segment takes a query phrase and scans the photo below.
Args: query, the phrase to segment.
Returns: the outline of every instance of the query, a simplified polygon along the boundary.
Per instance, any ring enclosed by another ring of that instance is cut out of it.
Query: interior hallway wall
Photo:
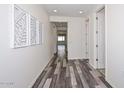
[[[1,11],[0,18],[0,32],[1,30],[0,39],[0,61],[0,87],[31,87],[34,82],[38,76],[53,56],[53,51],[52,47],[53,47],[50,42],[53,40],[51,35],[49,21],[47,13],[44,11],[41,5],[28,5],[24,4],[26,5],[18,5],[22,8],[36,17],[44,24],[44,28],[42,32],[43,40],[42,45],[39,45],[22,48],[14,49],[10,48],[10,31],[11,29],[9,28],[11,24],[9,22],[10,18],[11,20],[10,11],[11,5],[0,5],[0,13]]]
[[[106,20],[105,24],[106,28],[105,34],[106,42],[106,63],[105,61],[106,69],[105,73],[106,77],[106,80],[114,87],[124,87],[124,78],[123,80],[124,73],[124,69],[123,71],[124,65],[124,56],[123,58],[124,52],[124,41],[123,43],[124,38],[123,33],[124,35],[123,19],[124,21],[124,12],[119,10],[123,10],[124,9],[124,5],[106,5],[105,10],[106,15],[105,13]],[[96,42],[95,44],[96,36],[95,37],[96,29],[96,22],[95,20],[96,16],[95,12],[97,11],[94,11],[94,12],[87,16],[88,17],[89,17],[90,29],[89,33],[90,37],[90,63],[95,69],[97,65],[95,64],[97,63],[95,59],[96,57],[95,51],[96,52],[95,48]]]
[[[50,19],[51,22],[68,22],[68,32],[67,32],[68,34],[67,39],[68,55],[68,59],[81,59],[85,58],[85,52],[84,54],[85,50],[85,44],[84,39],[85,41],[85,37],[84,33],[85,35],[85,29],[84,31],[85,27],[85,22],[84,18],[80,17],[65,17],[55,16],[51,16]]]
[[[115,4],[117,5],[105,5],[107,6],[106,11],[107,9],[106,19],[107,23],[106,21],[106,28],[107,41],[106,39],[107,43],[107,71],[106,76],[107,76],[106,78],[109,83],[114,87],[123,87],[124,89],[124,11],[121,10],[124,10],[124,5],[122,4],[123,5],[118,4],[120,5]]]

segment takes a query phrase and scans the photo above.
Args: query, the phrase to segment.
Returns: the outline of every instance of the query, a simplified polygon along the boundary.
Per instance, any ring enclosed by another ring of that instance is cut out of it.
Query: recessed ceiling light
[[[53,12],[57,12],[56,8],[54,11],[53,9]]]
[[[78,12],[81,14],[84,12],[81,10]]]

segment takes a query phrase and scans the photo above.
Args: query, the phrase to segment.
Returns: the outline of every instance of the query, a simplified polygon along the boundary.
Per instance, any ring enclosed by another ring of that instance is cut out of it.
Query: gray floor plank
[[[83,82],[83,87],[85,88],[89,88],[88,84],[83,74],[82,73],[80,66],[80,64],[77,60],[77,62],[75,62],[76,67],[78,72],[81,79],[82,84]]]
[[[73,67],[76,79],[77,83],[77,87],[80,88],[84,87],[83,86],[83,83],[82,82],[79,74],[75,64],[73,62]]]
[[[48,78],[45,83],[43,87],[44,88],[49,88],[52,80],[52,78]]]
[[[75,88],[77,87],[77,83],[76,79],[73,68],[72,66],[68,67],[70,68],[70,72],[71,80],[72,87]]]
[[[58,62],[55,70],[54,74],[58,74],[59,72],[60,67],[61,63],[62,62]]]
[[[50,88],[55,88],[56,81],[57,77],[57,75],[53,75],[52,78],[51,85],[50,83]]]
[[[52,67],[49,67],[48,70],[44,76],[44,77],[41,81],[38,87],[41,88],[42,88],[47,79],[48,76],[50,71],[51,71]]]
[[[63,62],[63,67],[66,67],[66,59],[64,59]]]
[[[60,77],[62,64],[63,63],[59,62],[59,65],[57,69],[58,71],[57,72],[57,76],[55,86],[56,88],[60,88],[61,85],[59,79],[60,81]],[[55,74],[56,74],[56,73],[55,72]]]
[[[90,72],[92,75],[96,80],[98,84],[97,86],[96,84],[97,89],[98,87],[105,88],[106,88],[105,84],[103,83],[94,71],[90,71]]]

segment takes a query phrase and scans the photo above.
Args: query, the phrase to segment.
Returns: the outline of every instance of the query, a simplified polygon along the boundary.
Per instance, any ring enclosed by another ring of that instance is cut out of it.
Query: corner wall
[[[111,4],[113,5],[106,5],[107,14],[106,15],[106,22],[107,20],[106,24],[107,42],[107,66],[106,64],[107,68],[107,74],[106,72],[107,77],[106,78],[107,80],[113,87],[124,88],[124,13],[123,9],[124,11],[124,7],[123,3],[122,5],[118,4],[120,5]]]

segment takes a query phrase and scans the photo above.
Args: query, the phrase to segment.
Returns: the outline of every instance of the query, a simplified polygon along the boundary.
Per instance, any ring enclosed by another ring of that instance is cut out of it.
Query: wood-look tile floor
[[[96,70],[91,66],[89,65],[88,60],[76,60],[68,61],[67,63],[66,59],[62,59],[58,57],[59,58],[54,58],[53,61],[51,61],[43,71],[33,86],[33,88],[111,88],[111,86],[107,83],[102,75]]]

